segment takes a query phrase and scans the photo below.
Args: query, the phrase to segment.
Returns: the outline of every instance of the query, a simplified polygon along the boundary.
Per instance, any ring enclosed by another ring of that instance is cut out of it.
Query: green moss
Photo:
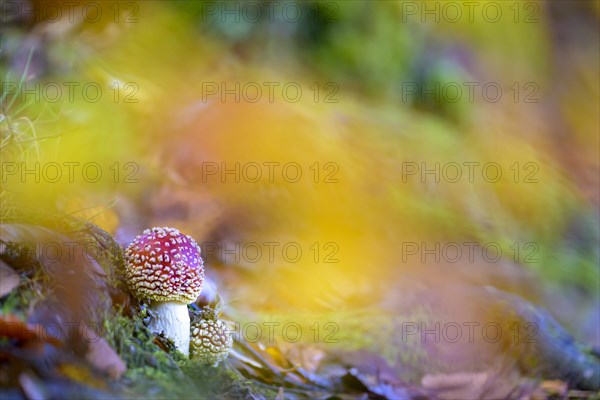
[[[189,398],[190,396],[202,398],[244,398],[260,389],[255,388],[248,382],[235,370],[225,364],[215,368],[191,361],[178,352],[166,352],[155,342],[154,337],[144,325],[140,316],[128,318],[117,312],[113,317],[104,323],[105,337],[127,365],[128,369],[121,381],[123,397],[166,398]]]

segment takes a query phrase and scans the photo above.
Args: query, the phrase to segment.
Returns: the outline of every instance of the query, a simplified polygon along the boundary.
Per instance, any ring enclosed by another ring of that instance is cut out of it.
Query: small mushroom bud
[[[218,319],[215,311],[207,306],[203,308],[201,317],[192,323],[191,331],[190,358],[205,364],[216,366],[222,361],[226,359],[233,345],[233,340],[230,332],[227,328],[224,322]]]
[[[141,236],[137,236],[125,251],[127,282],[132,293],[140,300],[150,300],[149,309],[155,313],[156,317],[150,321],[148,328],[153,332],[162,333],[173,341],[178,350],[187,355],[189,354],[190,328],[190,321],[187,305],[194,302],[202,290],[204,275],[203,261],[200,255],[200,249],[196,242],[189,236],[182,234],[177,229],[165,228],[146,229]]]

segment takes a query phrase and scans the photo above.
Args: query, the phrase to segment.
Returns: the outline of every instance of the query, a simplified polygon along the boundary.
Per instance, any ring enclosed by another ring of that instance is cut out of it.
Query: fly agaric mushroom
[[[209,364],[215,366],[220,362],[226,359],[233,345],[233,340],[230,332],[225,325],[225,323],[217,318],[216,311],[207,306],[203,308],[201,318],[193,322],[191,329],[190,358],[205,364]]]
[[[131,292],[140,300],[146,299],[150,301],[149,308],[155,312],[157,318],[150,321],[149,328],[152,332],[164,333],[167,337],[172,339],[176,347],[185,355],[189,355],[190,331],[190,321],[187,305],[194,302],[201,292],[204,276],[203,260],[200,255],[201,251],[194,239],[181,233],[175,228],[156,228],[146,229],[141,236],[138,235],[125,251],[126,267],[126,276]]]

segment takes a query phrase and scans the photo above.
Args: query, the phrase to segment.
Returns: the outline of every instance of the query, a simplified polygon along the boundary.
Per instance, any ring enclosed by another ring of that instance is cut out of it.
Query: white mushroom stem
[[[155,302],[151,304],[149,308],[156,313],[156,318],[152,318],[148,328],[153,332],[159,333],[164,332],[165,336],[173,340],[177,349],[185,355],[189,357],[190,335],[190,320],[187,305],[179,302]]]

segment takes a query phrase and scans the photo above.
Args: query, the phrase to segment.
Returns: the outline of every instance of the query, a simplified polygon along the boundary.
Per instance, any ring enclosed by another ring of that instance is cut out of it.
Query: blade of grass
[[[14,102],[20,93],[22,86],[26,79],[29,69],[35,48],[36,47],[32,47],[29,53],[25,67],[18,84],[17,91],[11,99],[4,112],[5,114],[9,112]],[[8,92],[3,92],[0,101],[3,105]]]

